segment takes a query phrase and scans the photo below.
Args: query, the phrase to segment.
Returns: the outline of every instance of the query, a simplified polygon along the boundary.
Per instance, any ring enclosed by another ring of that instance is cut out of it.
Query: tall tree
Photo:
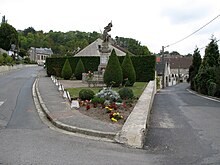
[[[218,46],[216,38],[212,37],[211,40],[211,41],[208,45],[205,50],[205,55],[203,61],[204,66],[211,67],[218,66],[218,62],[219,54]]]
[[[192,64],[189,69],[189,77],[191,88],[191,89],[195,90],[195,84],[194,79],[196,75],[197,75],[202,61],[200,53],[198,48],[196,48],[193,55],[193,59]]]
[[[10,50],[12,44],[16,44],[14,45],[18,46],[18,34],[15,28],[9,24],[7,23],[3,23],[2,25],[1,23],[0,30],[0,47],[6,50]]]

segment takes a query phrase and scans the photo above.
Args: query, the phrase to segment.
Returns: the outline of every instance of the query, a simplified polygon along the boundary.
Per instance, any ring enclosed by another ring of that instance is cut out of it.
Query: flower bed
[[[114,103],[108,106],[106,106],[103,104],[95,104],[89,101],[80,101],[80,108],[77,110],[83,114],[94,118],[103,121],[113,123],[124,124],[127,118],[130,114],[136,102],[136,100],[134,101],[128,100],[130,101],[126,100],[124,102],[119,105],[115,105],[118,103]]]
[[[92,99],[91,97],[92,96],[87,94],[92,92],[91,89],[82,89],[79,93],[79,100],[80,98],[79,104],[80,106],[79,111],[84,114],[92,117],[110,122],[123,124],[129,115],[132,109],[133,109],[134,99],[133,95],[128,95],[130,96],[129,97],[125,99],[123,94],[123,98],[119,93],[122,93],[121,91],[123,91],[128,88],[121,88],[118,94],[118,92],[117,92],[113,90],[109,87],[110,88],[104,88],[99,92],[94,95]],[[131,93],[133,94],[133,92],[130,88]]]
[[[78,88],[80,87],[74,88],[68,88],[67,90],[70,92],[71,98],[79,100],[80,108],[76,109],[83,114],[99,120],[111,123],[120,124],[124,124],[127,118],[130,114],[134,107],[138,99],[145,88],[147,84],[145,83],[140,82],[136,82],[133,87],[127,87],[132,90],[133,94],[130,93],[130,90],[126,89],[127,90],[121,90],[125,88],[122,87],[118,88],[102,88],[94,87],[90,88],[86,87]],[[80,99],[79,95],[80,91],[85,90],[83,89],[91,90],[95,93],[93,98],[88,98],[88,93],[92,92],[80,92],[82,93],[86,93],[86,96],[83,96],[83,99]],[[130,99],[126,98],[129,97]]]

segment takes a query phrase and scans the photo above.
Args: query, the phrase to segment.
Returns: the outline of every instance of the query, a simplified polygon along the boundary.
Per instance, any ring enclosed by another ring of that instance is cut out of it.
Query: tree
[[[85,68],[83,63],[81,59],[80,59],[77,64],[75,70],[75,76],[77,80],[82,80],[82,73],[85,73]]]
[[[66,80],[70,79],[72,75],[72,70],[68,59],[67,58],[62,69],[61,76]]]
[[[136,79],[136,75],[135,70],[133,66],[132,62],[129,55],[127,53],[122,63],[123,80],[125,82],[122,82],[126,84],[125,85],[129,86],[133,86],[134,82],[135,84]]]
[[[12,44],[15,44],[17,47],[18,43],[18,34],[15,28],[7,23],[3,23],[2,25],[1,23],[0,30],[0,47],[8,51],[9,50],[10,50]]]
[[[107,63],[106,69],[104,73],[104,82],[107,86],[111,86],[116,87],[120,86],[123,80],[123,76],[122,69],[120,65],[120,63],[116,54],[115,50],[113,49],[109,58],[108,65]]]
[[[28,27],[26,30],[25,28],[23,32],[24,36],[27,36],[29,32],[30,33],[35,34],[36,32],[34,28],[32,27]]]
[[[200,53],[198,49],[199,48],[196,48],[193,55],[193,59],[192,64],[189,69],[189,76],[191,87],[191,89],[195,90],[195,86],[194,82],[195,84],[194,80],[196,75],[197,75],[202,61]]]
[[[218,46],[216,38],[212,37],[211,41],[208,45],[205,50],[205,55],[203,61],[204,66],[215,67],[213,66],[218,66],[218,62],[219,54]]]

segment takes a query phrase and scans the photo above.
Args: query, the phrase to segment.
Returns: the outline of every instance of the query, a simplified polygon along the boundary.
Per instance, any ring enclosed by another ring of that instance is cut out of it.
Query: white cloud
[[[67,32],[65,31],[76,30],[89,32],[96,31],[100,32],[112,19],[113,23],[113,27],[111,32],[110,32],[113,37],[117,36],[133,38],[139,41],[144,45],[147,45],[151,52],[160,52],[161,47],[177,41],[185,37],[202,26],[220,13],[220,1],[216,0],[165,0],[153,0],[155,1],[140,0],[136,1],[132,0],[113,0],[109,1],[105,0],[75,0],[21,0],[1,0],[0,11],[0,16],[5,15],[9,22],[11,24],[17,29],[24,29],[31,26],[38,30],[48,31],[50,30]],[[196,44],[199,48],[205,46],[209,41],[210,36],[214,33],[216,37],[220,39],[220,30],[219,25],[220,18],[219,18],[205,28],[191,37],[177,44],[167,48],[168,51],[177,51],[182,54],[186,54],[194,51]]]

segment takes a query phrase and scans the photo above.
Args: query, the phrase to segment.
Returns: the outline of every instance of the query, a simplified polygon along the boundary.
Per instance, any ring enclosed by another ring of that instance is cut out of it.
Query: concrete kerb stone
[[[46,116],[51,122],[53,125],[61,129],[63,129],[70,132],[77,133],[85,134],[86,135],[98,137],[112,139],[110,140],[114,140],[116,133],[108,132],[104,132],[93,130],[82,128],[77,127],[68,125],[61,122],[56,119],[55,119],[50,115],[50,111],[47,108],[41,97],[38,87],[39,78],[36,78],[35,82],[34,84],[37,97],[38,100],[40,104],[42,110]]]
[[[150,81],[138,101],[136,105],[131,113],[123,126],[121,131],[117,134],[115,138],[116,142],[123,144],[129,147],[136,148],[143,148],[145,136],[147,131],[147,129],[149,122],[150,110],[151,112],[152,105],[156,91],[156,82],[154,81]]]

